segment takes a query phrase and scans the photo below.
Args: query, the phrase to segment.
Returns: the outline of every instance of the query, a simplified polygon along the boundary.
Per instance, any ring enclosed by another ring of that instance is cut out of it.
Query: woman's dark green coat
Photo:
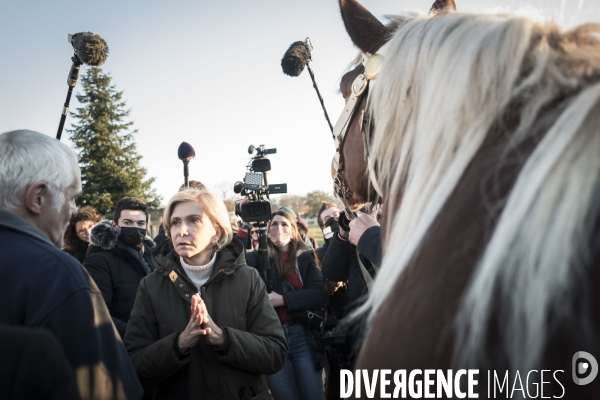
[[[246,265],[243,244],[236,239],[218,253],[217,260],[211,276],[200,292],[211,318],[225,333],[225,344],[221,346],[210,346],[201,338],[196,346],[185,354],[181,354],[176,346],[177,337],[186,327],[191,315],[190,299],[198,291],[186,276],[179,263],[179,256],[174,252],[170,239],[153,250],[154,272],[141,281],[124,342],[141,382],[147,389],[155,388],[155,399],[239,399],[243,391],[268,394],[265,375],[273,374],[282,368],[287,355],[287,346],[282,328],[275,312],[269,301],[264,284],[256,270]]]

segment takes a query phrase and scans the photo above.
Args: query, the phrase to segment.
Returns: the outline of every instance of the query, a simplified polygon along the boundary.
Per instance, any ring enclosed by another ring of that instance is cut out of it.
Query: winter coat
[[[323,276],[327,279],[334,282],[347,281],[347,291],[348,301],[351,308],[355,306],[360,298],[368,293],[367,286],[358,261],[356,247],[349,242],[341,239],[337,233],[331,239],[327,251],[322,259]],[[374,280],[375,272],[369,260],[361,254],[361,261]]]
[[[64,353],[55,337],[45,329],[36,329],[0,324],[0,353],[2,357],[0,364],[0,399],[23,400],[80,400],[80,398],[71,367],[65,357]]]
[[[142,280],[125,337],[125,343],[142,384],[147,388],[155,387],[155,399],[239,399],[243,391],[261,393],[269,398],[265,375],[275,373],[283,367],[287,354],[287,345],[283,331],[276,314],[269,301],[265,287],[256,270],[246,265],[243,246],[235,237],[232,242],[219,252],[209,280],[198,290],[186,276],[170,241],[164,242],[153,250],[154,272]],[[189,353],[181,354],[177,346],[179,334],[185,329],[191,316],[191,297],[199,292],[204,301],[209,315],[224,332],[225,344],[218,346],[208,345],[202,337]]]
[[[83,266],[87,269],[99,288],[115,325],[121,337],[124,337],[127,325],[134,303],[140,281],[148,274],[142,263],[141,256],[152,270],[151,249],[150,244],[144,243],[144,253],[138,248],[133,248],[118,239],[118,233],[105,222],[102,222],[93,227],[90,237],[91,242]]]
[[[87,242],[83,241],[84,240],[77,239],[77,243],[74,250],[65,249],[67,248],[63,249],[66,253],[74,257],[82,264],[87,256],[87,251],[89,246]]]
[[[302,283],[302,290],[294,291],[287,291],[285,288],[285,283],[279,279],[277,271],[275,267],[271,267],[267,272],[267,277],[272,290],[284,297],[286,305],[286,311],[290,312],[310,310],[316,310],[325,306],[329,300],[329,296],[324,287],[324,280],[320,270],[317,267],[311,251],[305,251],[297,257],[297,264],[298,270]],[[310,338],[309,342],[311,346],[315,363],[318,368],[322,368],[325,358],[324,348],[320,342],[319,332],[313,331]],[[246,255],[246,260],[249,265],[261,271],[259,252],[248,252]]]
[[[167,236],[165,232],[163,224],[161,223],[159,226],[159,232],[157,235],[153,240],[156,245],[157,246],[163,242],[169,240],[170,240]]]
[[[91,393],[103,393],[109,385],[125,394],[118,398],[140,399],[143,393],[126,351],[118,337],[105,304],[97,287],[86,271],[77,260],[57,248],[41,231],[24,219],[0,209],[0,292],[2,301],[0,305],[0,324],[37,328],[46,328],[58,341],[70,365],[73,376],[95,376],[102,379],[94,381],[81,379],[77,381],[79,392],[92,398]]]
[[[381,230],[381,226],[372,226],[365,231],[361,236],[357,245],[357,248],[360,254],[369,260],[373,264],[378,267],[381,265],[382,259]]]

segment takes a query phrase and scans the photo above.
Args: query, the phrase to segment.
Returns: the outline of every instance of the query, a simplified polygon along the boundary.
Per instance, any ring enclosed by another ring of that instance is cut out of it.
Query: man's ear
[[[50,199],[50,195],[47,184],[44,182],[36,182],[31,184],[27,190],[26,195],[25,204],[28,211],[36,215],[40,215],[44,206]]]

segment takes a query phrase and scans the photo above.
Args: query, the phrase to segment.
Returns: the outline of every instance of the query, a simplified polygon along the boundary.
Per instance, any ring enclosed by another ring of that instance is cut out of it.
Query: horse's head
[[[341,174],[344,179],[338,179],[347,186],[348,192],[346,198],[352,208],[364,202],[374,201],[377,185],[369,177],[367,161],[370,122],[362,117],[367,105],[369,90],[368,85],[361,95],[355,96],[357,90],[355,85],[357,77],[364,76],[365,72],[364,62],[368,57],[377,53],[380,49],[392,36],[397,25],[393,23],[387,26],[383,24],[358,2],[354,0],[339,0],[342,18],[348,34],[361,53],[356,62],[356,66],[344,75],[341,80],[340,90],[346,102],[346,107],[340,119],[348,119],[344,121],[337,121],[343,137],[341,141],[341,159],[343,163],[339,173],[335,158],[332,167],[332,175],[335,179],[337,175]],[[436,0],[431,9],[430,13],[434,13],[455,10],[455,4],[453,0]],[[342,129],[344,122],[347,127]],[[336,129],[336,135],[341,133]]]

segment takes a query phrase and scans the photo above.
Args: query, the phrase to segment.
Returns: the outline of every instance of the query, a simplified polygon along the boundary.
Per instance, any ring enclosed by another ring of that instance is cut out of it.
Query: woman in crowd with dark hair
[[[284,335],[276,314],[270,304],[264,283],[256,270],[246,265],[244,248],[241,242],[233,238],[231,225],[224,202],[207,190],[186,189],[173,196],[165,209],[163,220],[165,232],[169,239],[164,241],[153,250],[152,259],[156,270],[141,281],[124,340],[139,378],[146,389],[154,388],[154,399],[250,399],[265,400],[270,398],[265,375],[276,373],[283,366],[287,351]]]
[[[321,373],[325,359],[325,354],[319,338],[319,332],[307,326],[302,315],[306,315],[307,310],[315,310],[324,306],[328,300],[328,295],[324,288],[324,279],[314,260],[313,254],[302,241],[293,215],[286,211],[281,210],[274,213],[268,227],[268,239],[270,267],[267,272],[267,285],[273,289],[269,294],[270,302],[275,309],[283,327],[288,345],[288,357],[282,370],[267,377],[270,390],[276,400],[324,399],[322,376]],[[260,252],[245,253],[248,264],[260,269]]]
[[[64,235],[64,251],[73,256],[81,263],[85,260],[88,247],[90,240],[90,232],[93,226],[102,220],[102,217],[97,210],[90,206],[83,206],[70,221],[70,223]]]

